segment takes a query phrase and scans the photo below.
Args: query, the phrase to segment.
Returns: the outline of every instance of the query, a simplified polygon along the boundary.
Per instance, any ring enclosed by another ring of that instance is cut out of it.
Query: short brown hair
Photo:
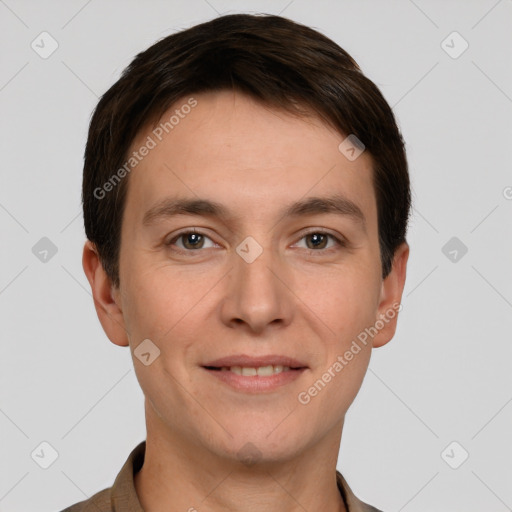
[[[373,182],[377,204],[379,240],[383,279],[390,273],[394,252],[405,239],[411,203],[410,184],[404,142],[390,107],[375,84],[365,76],[351,56],[330,39],[311,28],[282,17],[271,15],[234,14],[222,16],[163,38],[136,56],[117,81],[101,98],[91,119],[84,159],[82,199],[86,237],[96,246],[103,267],[114,286],[119,287],[119,257],[121,238],[121,226],[129,177],[120,180],[112,192],[99,196],[98,192],[126,162],[131,144],[143,127],[158,120],[179,99],[195,93],[232,89],[245,93],[266,105],[302,116],[314,114],[345,136],[354,135],[364,144],[373,161]]]

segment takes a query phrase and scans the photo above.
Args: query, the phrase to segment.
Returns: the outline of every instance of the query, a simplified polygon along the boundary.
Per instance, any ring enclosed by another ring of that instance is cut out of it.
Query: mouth
[[[283,356],[252,357],[244,355],[240,355],[219,359],[202,366],[210,375],[232,388],[241,391],[252,393],[270,392],[284,385],[292,382],[308,369],[306,365],[295,359]]]
[[[225,372],[229,371],[235,374],[247,377],[266,377],[284,372],[304,369],[301,367],[292,367],[281,365],[267,365],[265,366],[254,367],[236,366],[225,366],[221,367],[209,366],[203,366],[208,370]]]

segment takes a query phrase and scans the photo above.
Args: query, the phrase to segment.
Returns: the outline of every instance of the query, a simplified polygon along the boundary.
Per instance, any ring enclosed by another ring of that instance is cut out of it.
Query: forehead
[[[146,145],[152,147],[130,172],[126,213],[133,216],[133,221],[142,224],[146,211],[167,196],[208,198],[229,205],[235,210],[261,218],[262,212],[280,208],[285,203],[291,203],[302,197],[341,194],[352,199],[370,219],[376,215],[375,200],[372,182],[372,159],[366,152],[354,161],[350,161],[337,149],[345,136],[328,126],[317,117],[302,118],[268,107],[239,92],[221,91],[193,95],[176,102],[157,123],[142,130],[133,142],[130,153]]]

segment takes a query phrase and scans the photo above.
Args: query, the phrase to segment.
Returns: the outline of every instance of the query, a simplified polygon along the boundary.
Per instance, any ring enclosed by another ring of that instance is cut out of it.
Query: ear
[[[392,268],[388,276],[383,280],[382,285],[375,327],[378,332],[373,338],[373,348],[377,348],[383,346],[391,340],[395,334],[398,317],[398,313],[401,308],[400,304],[406,277],[406,269],[409,253],[409,245],[404,241],[397,249],[394,254]]]
[[[82,261],[83,268],[91,287],[95,308],[99,319],[104,331],[112,343],[121,346],[129,346],[129,341],[128,334],[120,305],[120,294],[119,290],[113,288],[110,280],[104,270],[95,246],[91,241],[87,240],[84,246]]]

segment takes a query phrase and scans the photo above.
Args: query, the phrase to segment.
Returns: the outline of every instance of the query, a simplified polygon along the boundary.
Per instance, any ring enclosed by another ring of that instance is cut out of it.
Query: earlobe
[[[403,242],[396,250],[394,255],[392,268],[389,274],[382,282],[381,293],[375,325],[377,332],[373,339],[373,348],[377,348],[382,346],[389,342],[393,337],[396,331],[398,312],[402,309],[401,300],[406,278],[406,270],[409,253],[409,247],[407,242]]]
[[[102,266],[97,249],[91,241],[87,240],[84,246],[82,261],[84,271],[91,287],[95,308],[100,322],[106,334],[112,343],[121,346],[129,346],[129,341],[128,333],[126,329],[119,298],[116,300],[116,294],[108,277]]]

